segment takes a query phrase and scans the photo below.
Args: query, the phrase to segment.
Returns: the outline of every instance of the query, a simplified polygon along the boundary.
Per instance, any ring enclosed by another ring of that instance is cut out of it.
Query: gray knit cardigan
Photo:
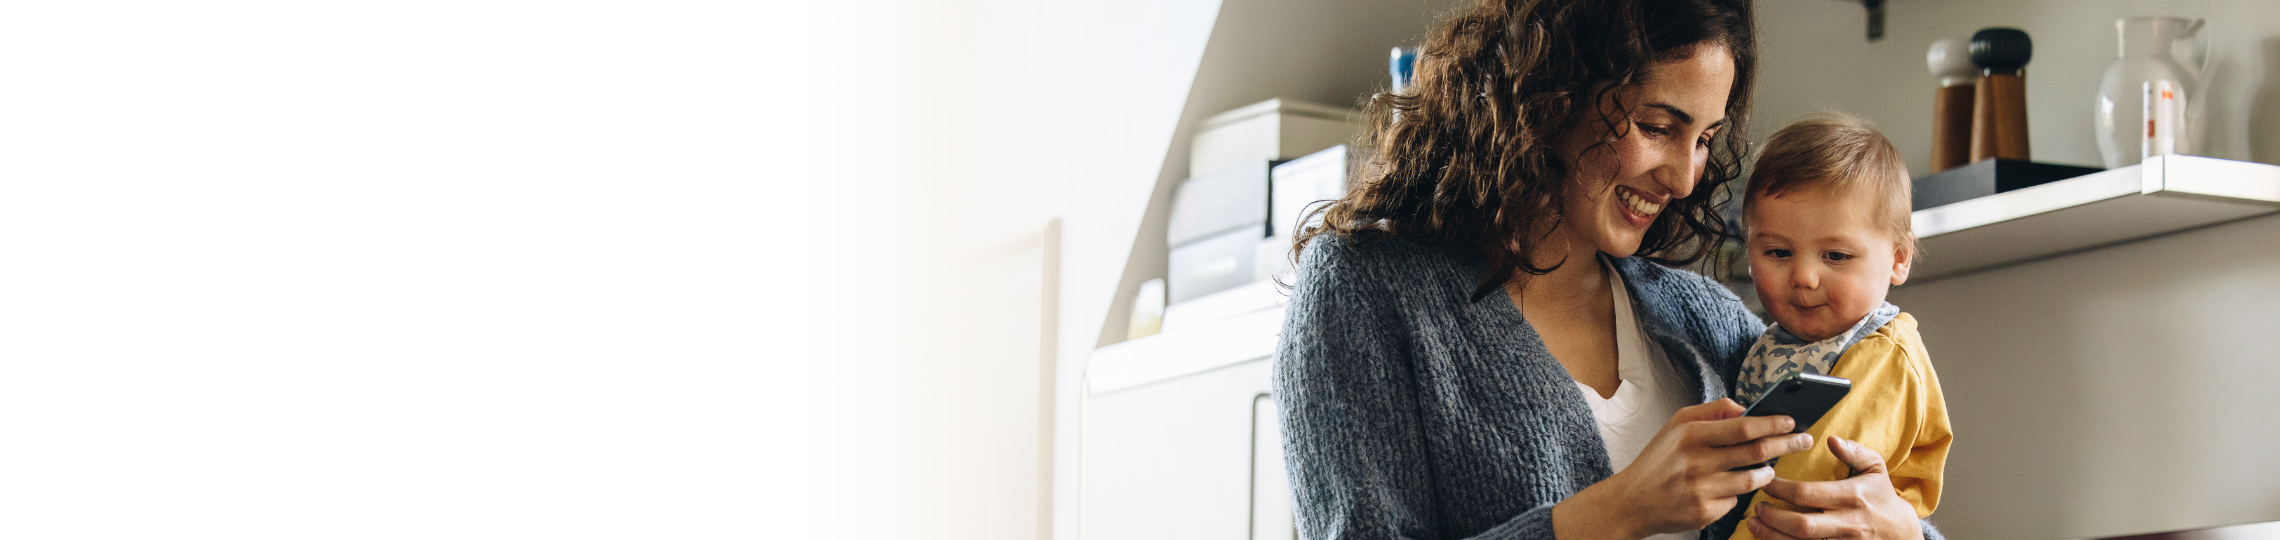
[[[1612,474],[1593,415],[1569,373],[1554,358],[1505,293],[1492,293],[1476,303],[1469,297],[1486,268],[1477,255],[1390,239],[1364,245],[1327,233],[1306,246],[1289,304],[1274,372],[1274,395],[1281,413],[1298,530],[1303,539],[1552,539],[1551,505]],[[1702,403],[1725,396],[1744,352],[1765,327],[1731,292],[1707,278],[1636,259],[1612,259],[1627,284],[1641,329],[1665,351],[1693,397]],[[1711,529],[1732,527],[1732,516]],[[1939,538],[1926,523],[1927,538]]]

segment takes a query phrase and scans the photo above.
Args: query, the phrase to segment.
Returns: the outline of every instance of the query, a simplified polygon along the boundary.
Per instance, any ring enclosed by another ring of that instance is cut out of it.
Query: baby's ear
[[[1907,279],[1910,267],[1913,262],[1914,251],[1909,243],[1901,243],[1896,246],[1892,273],[1891,284],[1895,286],[1902,285]]]

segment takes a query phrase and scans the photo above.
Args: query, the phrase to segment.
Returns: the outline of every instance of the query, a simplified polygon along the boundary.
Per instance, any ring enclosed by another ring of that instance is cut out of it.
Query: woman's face
[[[1626,118],[1611,96],[1571,134],[1561,149],[1577,171],[1560,205],[1563,223],[1550,240],[1564,240],[1570,257],[1587,246],[1616,257],[1630,257],[1640,248],[1645,232],[1670,201],[1690,195],[1701,176],[1709,155],[1709,141],[1725,125],[1725,109],[1735,74],[1731,54],[1721,45],[1698,45],[1687,58],[1654,64],[1642,83],[1621,92],[1622,103],[1630,108]]]

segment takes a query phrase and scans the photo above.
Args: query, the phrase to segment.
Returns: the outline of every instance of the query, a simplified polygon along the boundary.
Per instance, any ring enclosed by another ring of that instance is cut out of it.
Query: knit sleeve
[[[1293,488],[1298,534],[1303,539],[1435,539],[1444,537],[1419,410],[1418,390],[1402,321],[1392,305],[1394,288],[1370,266],[1351,263],[1352,248],[1331,241],[1310,246],[1290,299],[1274,370],[1274,397],[1282,414],[1287,468]],[[1515,539],[1552,539],[1549,503],[1529,510],[1482,534],[1480,538]]]

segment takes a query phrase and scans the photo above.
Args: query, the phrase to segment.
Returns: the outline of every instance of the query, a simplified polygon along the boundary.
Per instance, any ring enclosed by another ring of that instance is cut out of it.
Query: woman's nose
[[[1670,155],[1663,168],[1666,174],[1658,175],[1673,199],[1688,197],[1698,183],[1705,168],[1708,155],[1706,149],[1689,145],[1688,148],[1699,151],[1675,152]]]

